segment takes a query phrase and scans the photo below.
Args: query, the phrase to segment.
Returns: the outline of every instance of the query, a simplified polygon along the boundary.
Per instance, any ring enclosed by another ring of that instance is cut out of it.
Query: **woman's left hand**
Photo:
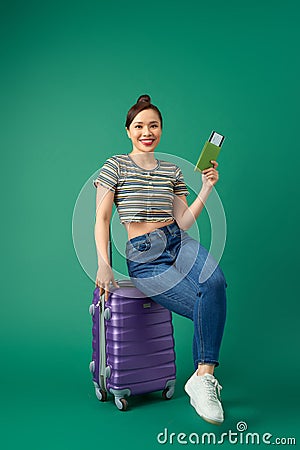
[[[219,178],[219,175],[217,170],[218,164],[216,161],[212,160],[211,161],[214,167],[206,169],[202,171],[202,180],[203,186],[211,187],[215,185],[217,182]]]

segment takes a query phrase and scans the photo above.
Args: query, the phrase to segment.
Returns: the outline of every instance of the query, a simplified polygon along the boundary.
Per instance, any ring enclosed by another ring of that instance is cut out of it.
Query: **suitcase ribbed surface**
[[[128,388],[134,394],[149,392],[157,390],[164,389],[167,380],[175,379],[175,360],[172,318],[170,311],[157,304],[133,287],[121,287],[110,294],[106,307],[110,309],[110,319],[106,321],[106,361],[111,370],[110,376],[107,380],[107,388],[119,390]]]

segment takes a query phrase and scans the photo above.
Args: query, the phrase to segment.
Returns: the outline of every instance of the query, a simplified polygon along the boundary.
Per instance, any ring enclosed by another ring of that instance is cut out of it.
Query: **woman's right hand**
[[[96,276],[96,286],[100,288],[100,294],[101,296],[105,290],[105,301],[109,300],[108,299],[109,293],[109,284],[112,283],[116,288],[120,288],[117,282],[115,281],[114,277],[113,272],[110,266],[106,264],[101,264],[98,266],[98,270]]]

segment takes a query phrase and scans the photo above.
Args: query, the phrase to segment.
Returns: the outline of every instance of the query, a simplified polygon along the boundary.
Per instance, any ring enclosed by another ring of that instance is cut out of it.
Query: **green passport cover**
[[[197,170],[201,171],[214,166],[209,162],[212,160],[216,160],[219,154],[221,147],[215,145],[208,141],[206,141],[194,170],[196,171]]]

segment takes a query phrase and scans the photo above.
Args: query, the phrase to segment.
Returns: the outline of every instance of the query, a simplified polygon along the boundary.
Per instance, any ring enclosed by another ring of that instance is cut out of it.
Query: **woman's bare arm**
[[[96,277],[96,285],[104,289],[105,289],[105,298],[107,301],[110,281],[115,287],[119,287],[114,278],[110,264],[108,251],[109,233],[109,229],[112,212],[112,208],[114,199],[114,193],[111,191],[98,184],[96,198],[96,216],[94,232],[98,261],[98,269]]]
[[[202,172],[202,187],[197,197],[193,203],[189,207],[186,198],[184,195],[177,195],[174,197],[173,212],[174,217],[176,221],[181,229],[186,230],[190,228],[196,220],[202,211],[206,201],[208,198],[213,187],[217,183],[219,176],[217,170],[218,164],[216,161],[212,161],[213,165],[213,168],[207,169]]]

